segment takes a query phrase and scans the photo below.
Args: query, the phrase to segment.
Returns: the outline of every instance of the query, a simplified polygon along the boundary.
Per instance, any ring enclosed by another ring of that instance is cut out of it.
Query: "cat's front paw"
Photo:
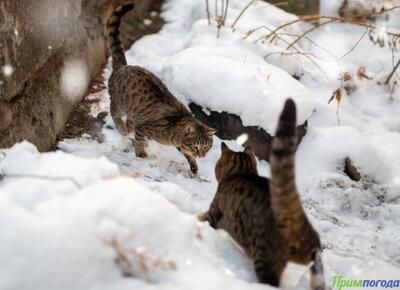
[[[145,152],[136,152],[136,157],[143,158],[143,159],[147,159],[148,158],[148,154]]]
[[[206,212],[202,214],[199,214],[197,217],[199,221],[203,222],[208,221],[208,213]]]
[[[198,169],[197,164],[190,164],[190,169],[192,174],[193,173],[195,176],[198,172]]]

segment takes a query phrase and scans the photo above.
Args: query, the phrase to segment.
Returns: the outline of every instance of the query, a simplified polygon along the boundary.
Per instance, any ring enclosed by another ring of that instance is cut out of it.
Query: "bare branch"
[[[296,38],[287,48],[288,49],[290,49],[292,47],[300,40],[306,35],[319,28],[322,26],[333,22],[334,21],[330,20],[328,21],[327,21],[318,25],[314,26],[311,28],[307,30]]]
[[[340,57],[339,60],[343,59],[345,57],[353,51],[358,45],[367,33],[368,32],[368,28],[366,28],[365,32],[363,34],[359,39],[352,47],[352,48]]]
[[[209,7],[209,0],[205,0],[206,2],[206,10],[208,22],[209,25],[211,25],[211,19]]]
[[[235,20],[234,21],[232,25],[231,26],[232,30],[233,29],[239,20],[244,14],[248,9],[256,0],[251,0],[242,10]]]
[[[343,23],[347,23],[356,25],[372,29],[373,30],[379,30],[380,28],[370,24],[361,21],[357,21],[352,19],[333,16],[310,15],[304,16],[303,16],[297,19],[283,24],[274,29],[270,34],[265,37],[268,38],[275,34],[280,30],[286,27],[302,21],[317,22],[321,20],[329,20],[330,22]],[[387,31],[386,33],[391,36],[396,37],[400,37],[400,33],[390,32],[392,31]]]
[[[229,5],[229,0],[226,0],[226,4],[224,13],[223,17],[224,21],[224,25],[225,23],[227,18]]]
[[[388,85],[391,79],[397,70],[400,66],[400,58],[397,63],[394,67],[392,71],[389,76],[385,82],[385,85]]]

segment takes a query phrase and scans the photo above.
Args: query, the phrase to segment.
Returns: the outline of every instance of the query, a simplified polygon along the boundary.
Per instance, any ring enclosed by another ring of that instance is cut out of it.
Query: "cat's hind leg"
[[[279,275],[275,269],[275,266],[273,262],[269,259],[265,259],[261,257],[260,258],[256,258],[254,261],[254,269],[259,282],[271,285],[277,287],[279,286],[280,279]]]
[[[253,260],[254,269],[259,282],[268,284],[277,287],[279,286],[281,276],[286,266],[286,260],[281,256],[280,251],[276,248],[270,248],[265,242],[264,238],[258,237],[260,238],[255,238],[255,247],[252,254]]]
[[[125,136],[129,134],[126,124],[126,116],[123,116],[123,115],[119,110],[115,109],[115,107],[111,105],[110,108],[110,112],[115,125],[117,129],[120,133],[121,135]]]

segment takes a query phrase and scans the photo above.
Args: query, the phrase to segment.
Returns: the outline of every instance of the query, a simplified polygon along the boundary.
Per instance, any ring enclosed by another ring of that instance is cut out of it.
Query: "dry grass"
[[[155,271],[159,270],[164,271],[177,271],[177,266],[174,261],[165,259],[160,257],[153,256],[144,250],[138,249],[130,249],[124,248],[115,238],[110,241],[105,241],[105,244],[113,250],[115,254],[115,262],[124,277],[142,277],[147,281],[151,282],[151,278],[150,274]]]

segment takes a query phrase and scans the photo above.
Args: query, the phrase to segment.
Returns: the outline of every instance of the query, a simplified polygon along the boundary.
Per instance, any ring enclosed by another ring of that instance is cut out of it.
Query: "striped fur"
[[[320,247],[319,237],[313,228],[304,212],[296,186],[295,177],[295,154],[297,146],[296,111],[295,103],[290,98],[286,103],[280,117],[275,137],[272,143],[272,149],[270,158],[271,174],[270,184],[271,206],[276,223],[283,237],[289,241],[289,249],[290,259],[295,262],[302,263],[307,263],[310,259],[310,253],[315,249]],[[298,239],[293,239],[295,236],[304,238]]]
[[[143,158],[149,157],[146,150],[149,138],[159,143],[176,147],[188,161],[192,173],[196,174],[198,170],[196,159],[204,157],[212,146],[215,130],[204,125],[195,119],[182,103],[177,100],[159,78],[149,71],[141,67],[127,65],[119,33],[121,18],[125,13],[133,9],[133,4],[127,4],[118,8],[110,19],[109,28],[109,39],[113,60],[113,71],[108,83],[108,88],[111,99],[110,112],[116,127],[122,135],[135,135],[131,139],[134,146],[136,156]]]
[[[281,115],[276,136],[273,142],[271,157],[271,180],[259,176],[257,172],[256,159],[252,150],[248,147],[242,152],[231,151],[223,142],[221,146],[221,156],[216,165],[215,170],[216,177],[219,183],[217,191],[208,211],[200,216],[200,220],[208,221],[212,227],[225,229],[244,250],[253,261],[255,272],[260,282],[278,286],[281,275],[288,261],[306,264],[310,262],[314,251],[321,248],[319,237],[309,222],[302,208],[295,184],[294,173],[294,157],[297,143],[296,132],[296,109],[293,100],[288,100]]]
[[[123,15],[130,11],[134,8],[134,3],[128,3],[117,8],[113,14],[109,21],[108,30],[109,42],[109,46],[111,51],[113,62],[113,70],[117,70],[119,68],[127,64],[126,58],[124,53],[124,49],[121,41],[120,32],[121,19]]]
[[[292,231],[298,232],[301,230],[293,227],[298,225],[297,221],[303,217],[303,210],[300,201],[295,182],[295,155],[297,143],[296,120],[296,109],[293,100],[288,100],[285,105],[280,117],[275,137],[272,143],[272,148],[270,157],[271,175],[270,183],[271,201],[271,205],[277,222],[283,233],[286,237],[290,236]]]

